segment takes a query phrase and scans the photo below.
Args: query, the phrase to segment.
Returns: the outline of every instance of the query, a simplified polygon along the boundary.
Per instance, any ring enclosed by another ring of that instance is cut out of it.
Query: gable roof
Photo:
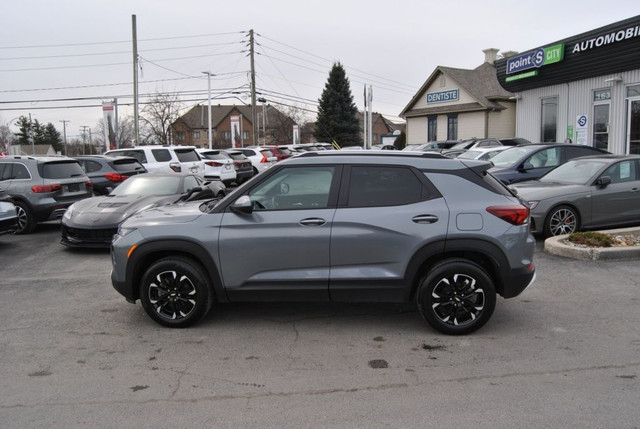
[[[211,105],[212,128],[217,128],[225,119],[234,114],[240,114],[250,123],[252,123],[252,114],[250,105]],[[196,105],[175,121],[176,122],[181,121],[191,129],[204,129],[208,128],[208,122],[207,118],[208,112],[208,105]],[[267,104],[265,109],[267,117],[267,124],[285,123],[289,121],[294,121],[271,105]],[[257,106],[259,118],[261,117],[263,110],[263,106]],[[257,124],[260,125],[260,118]]]
[[[212,127],[215,128],[226,118],[232,113],[234,109],[245,118],[248,122],[252,123],[252,117],[251,106],[245,105],[212,105],[211,107]],[[175,121],[183,121],[190,129],[208,128],[208,123],[207,117],[208,113],[208,105],[196,105]]]
[[[507,101],[513,94],[502,88],[498,81],[495,66],[490,63],[486,62],[474,69],[464,69],[441,66],[438,66],[429,77],[400,114],[401,117],[408,114],[412,114],[432,112],[437,113],[438,110],[456,111],[467,110],[479,110],[492,109],[503,110],[505,107],[496,101]],[[474,98],[477,102],[457,105],[441,106],[435,108],[411,109],[415,104],[424,94],[441,73],[454,81]]]

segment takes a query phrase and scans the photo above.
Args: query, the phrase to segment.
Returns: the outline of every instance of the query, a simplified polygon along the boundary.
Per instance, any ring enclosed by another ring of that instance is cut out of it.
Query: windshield
[[[112,191],[109,195],[113,196],[132,195],[160,195],[158,196],[178,194],[180,191],[181,176],[172,177],[168,176],[151,175],[140,175],[132,177],[126,180]]]
[[[482,151],[469,150],[467,151],[462,153],[457,156],[457,158],[466,159],[475,159],[481,156],[484,152]]]
[[[539,181],[544,182],[551,182],[573,184],[586,184],[591,181],[594,175],[608,163],[606,161],[596,160],[571,160],[559,166],[540,178]]]
[[[452,146],[451,149],[464,149],[468,148],[473,145],[473,143],[476,141],[472,140],[465,140]]]
[[[539,148],[532,146],[530,147],[514,147],[503,151],[495,156],[491,160],[495,167],[505,167],[510,166],[514,164],[519,161],[526,155]]]

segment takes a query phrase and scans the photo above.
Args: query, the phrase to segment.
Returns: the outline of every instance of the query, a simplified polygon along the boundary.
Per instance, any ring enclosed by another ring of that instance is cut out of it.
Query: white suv
[[[107,151],[104,155],[111,156],[129,156],[135,158],[146,168],[148,172],[180,172],[196,174],[204,178],[205,166],[204,162],[199,156],[194,146],[175,146],[147,145],[145,146],[137,146]]]
[[[254,176],[264,171],[277,163],[277,158],[269,149],[257,146],[254,147],[236,148],[235,150],[241,151],[251,162],[253,166]]]
[[[228,186],[236,180],[236,172],[233,160],[227,155],[220,150],[214,149],[199,149],[195,149],[205,163],[204,179],[208,181],[218,180],[221,181]]]

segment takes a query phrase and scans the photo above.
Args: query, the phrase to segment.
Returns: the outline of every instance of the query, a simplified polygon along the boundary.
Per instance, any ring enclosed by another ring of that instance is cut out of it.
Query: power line
[[[0,49],[19,49],[42,48],[67,47],[74,46],[88,46],[95,45],[116,44],[125,43],[130,44],[132,40],[120,40],[118,41],[108,41],[90,42],[76,43],[62,44],[40,45],[10,46],[0,47]],[[191,38],[206,37],[217,36],[246,33],[246,31],[240,31],[238,32],[214,33],[198,35],[166,37],[160,38],[139,39],[138,42],[143,42],[165,40],[174,40]]]

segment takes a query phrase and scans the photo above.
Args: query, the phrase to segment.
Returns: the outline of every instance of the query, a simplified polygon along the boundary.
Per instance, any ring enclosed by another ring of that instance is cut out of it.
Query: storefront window
[[[457,114],[450,114],[452,115],[448,115],[447,138],[449,140],[457,140],[458,117]]]
[[[609,121],[610,103],[600,103],[594,105],[594,114],[593,137],[593,145],[597,148],[609,151]],[[596,98],[598,93],[596,92]]]
[[[428,116],[427,142],[428,141],[436,141],[437,139],[437,116]]]
[[[628,154],[640,154],[640,85],[634,85],[627,87],[627,96],[628,102],[627,109],[628,118],[627,116]]]
[[[541,120],[542,118],[541,129],[541,142],[557,142],[557,124],[558,102],[557,96],[552,98],[545,98],[541,100],[542,111]]]

